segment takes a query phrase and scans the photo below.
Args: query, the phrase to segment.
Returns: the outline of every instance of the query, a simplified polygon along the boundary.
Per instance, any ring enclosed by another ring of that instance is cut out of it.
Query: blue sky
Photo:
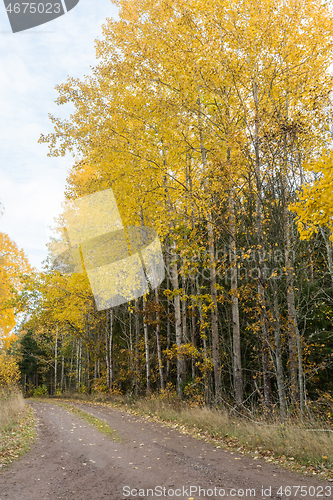
[[[40,133],[47,134],[53,130],[47,113],[67,118],[72,110],[71,105],[59,107],[54,102],[57,97],[55,86],[66,81],[68,75],[81,78],[90,73],[90,69],[96,62],[94,40],[102,36],[102,25],[108,17],[117,18],[117,8],[108,0],[81,0],[77,6],[65,15],[48,23],[13,35],[2,0],[0,1],[0,202],[5,206],[5,213],[0,219],[0,232],[5,232],[24,250],[32,265],[41,269],[41,263],[47,256],[46,244],[50,233],[46,228],[61,209],[67,173],[74,160],[70,155],[64,158],[47,158],[48,147],[37,143]]]

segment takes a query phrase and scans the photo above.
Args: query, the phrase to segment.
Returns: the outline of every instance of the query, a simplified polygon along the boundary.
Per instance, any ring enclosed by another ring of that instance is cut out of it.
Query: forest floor
[[[56,401],[29,401],[35,414],[37,429],[37,439],[29,452],[0,472],[0,500],[33,500],[56,499],[81,500],[109,499],[116,500],[142,498],[183,498],[197,500],[204,498],[218,499],[223,497],[269,499],[333,498],[333,482],[305,477],[285,470],[275,465],[223,449],[183,434],[176,430],[114,408],[88,403],[70,403],[76,407],[107,423],[117,434],[102,432],[65,406],[63,401],[60,406]]]

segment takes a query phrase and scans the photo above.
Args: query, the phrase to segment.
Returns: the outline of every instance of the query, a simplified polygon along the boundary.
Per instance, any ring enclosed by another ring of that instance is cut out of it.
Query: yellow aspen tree
[[[23,286],[24,280],[24,275],[30,274],[31,270],[28,260],[23,251],[19,249],[14,241],[5,233],[0,233],[0,342],[7,345],[17,337],[11,332],[15,324],[15,317],[16,313],[13,301]]]
[[[327,70],[331,55],[332,22],[328,9],[316,0],[304,1],[260,0],[254,4],[249,2],[236,3],[224,0],[171,0],[167,3],[149,0],[117,1],[120,8],[119,20],[108,20],[104,27],[104,39],[97,43],[97,55],[100,60],[91,78],[81,81],[71,79],[59,87],[59,104],[73,101],[76,110],[68,123],[52,117],[56,132],[40,139],[50,143],[50,154],[58,155],[76,149],[81,157],[69,175],[68,196],[73,198],[110,187],[114,190],[125,225],[139,222],[138,206],[142,206],[145,220],[153,222],[161,238],[170,239],[173,256],[172,276],[176,322],[175,326],[177,345],[181,346],[184,330],[180,308],[177,251],[178,233],[188,206],[188,187],[185,182],[189,154],[196,184],[190,199],[194,219],[205,220],[210,263],[211,334],[216,395],[220,397],[220,355],[215,275],[215,245],[217,233],[212,221],[214,210],[209,183],[214,165],[222,165],[230,146],[233,155],[241,153],[256,202],[256,246],[262,253],[265,249],[263,206],[265,193],[264,182],[267,178],[282,178],[284,183],[301,173],[303,158],[308,155],[313,157],[320,150],[324,96],[329,87]],[[290,346],[291,376],[297,378],[296,362],[301,360],[296,324],[294,284],[291,280],[293,264],[286,261]],[[257,285],[262,334],[264,387],[267,407],[270,403],[267,315],[266,306],[267,284],[261,275]],[[285,228],[284,251],[288,255],[289,215],[285,210],[283,214]],[[228,200],[228,191],[221,182],[221,198]],[[237,319],[237,301],[233,300],[233,317]],[[302,384],[301,364],[298,364],[298,383]],[[179,364],[177,379],[179,389],[182,370]],[[235,343],[240,342],[235,321]],[[232,225],[233,202],[229,205]],[[237,165],[230,175],[237,177]],[[235,263],[235,250],[233,246],[233,267]],[[170,199],[165,202],[165,191]],[[262,276],[264,263],[260,262]]]

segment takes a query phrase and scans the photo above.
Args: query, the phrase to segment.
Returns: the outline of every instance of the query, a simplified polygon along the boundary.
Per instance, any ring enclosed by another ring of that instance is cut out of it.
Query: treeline
[[[203,403],[226,403],[249,408],[259,403],[268,411],[277,405],[283,420],[291,410],[308,411],[308,398],[315,398],[319,390],[332,390],[332,305],[333,277],[331,227],[327,200],[318,208],[319,193],[311,190],[324,176],[322,165],[331,166],[331,102],[332,20],[328,6],[319,1],[272,1],[245,2],[213,0],[125,1],[120,1],[119,21],[108,20],[104,27],[104,38],[95,44],[99,61],[91,76],[82,81],[72,78],[59,87],[59,104],[74,103],[75,111],[67,122],[53,117],[55,132],[39,140],[49,143],[51,156],[73,151],[78,157],[68,177],[66,197],[69,201],[112,187],[125,226],[151,226],[158,232],[163,248],[166,276],[160,287],[141,298],[105,311],[98,311],[85,273],[63,274],[51,250],[44,272],[29,278],[16,306],[30,313],[16,349],[21,358],[22,381],[27,391],[45,383],[50,393],[67,390],[141,393],[176,389],[179,396]]]

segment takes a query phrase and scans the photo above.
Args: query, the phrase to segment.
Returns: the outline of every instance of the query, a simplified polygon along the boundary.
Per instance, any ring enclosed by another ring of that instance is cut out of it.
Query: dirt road
[[[38,424],[38,438],[31,451],[0,473],[0,500],[42,500],[49,499],[88,500],[110,499],[115,500],[143,498],[186,499],[254,498],[262,500],[272,498],[286,499],[333,498],[333,483],[311,479],[290,473],[275,466],[215,447],[163,426],[108,407],[80,404],[76,406],[106,421],[120,436],[122,442],[113,442],[89,424],[51,402],[31,402]]]

